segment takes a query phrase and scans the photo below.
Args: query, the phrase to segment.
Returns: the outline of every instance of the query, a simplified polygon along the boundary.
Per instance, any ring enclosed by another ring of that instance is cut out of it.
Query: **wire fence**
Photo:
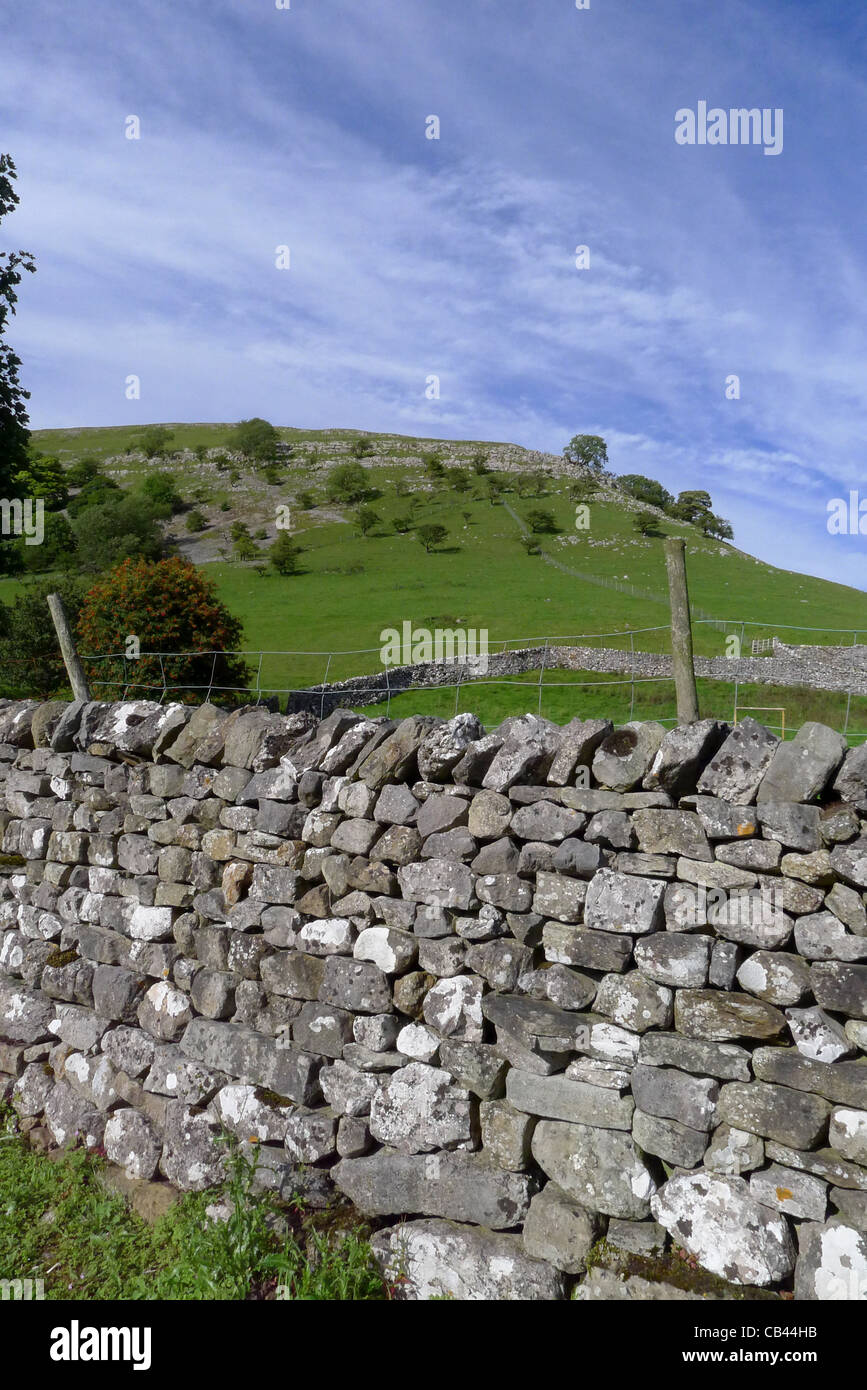
[[[596,706],[603,695],[630,721],[649,706],[650,716],[664,724],[675,724],[672,674],[668,653],[649,650],[671,634],[667,624],[623,631],[538,638],[485,639],[485,652],[392,664],[384,661],[381,646],[340,650],[144,652],[135,658],[124,652],[83,655],[95,698],[151,698],[161,703],[171,698],[266,704],[278,709],[283,696],[286,710],[309,709],[322,716],[339,707],[383,706],[386,714],[407,695],[424,696],[428,704],[435,691],[438,711],[457,714],[468,700],[475,712],[503,706],[503,694],[518,691],[541,715],[546,704],[560,717],[572,717],[580,692]],[[767,633],[771,625],[751,620],[696,619],[694,625],[724,632],[733,652],[695,659],[698,680],[720,682],[731,687],[731,711],[714,690],[715,716],[737,721],[742,713],[781,710],[780,722],[766,725],[785,734],[795,734],[800,714],[830,724],[854,742],[867,738],[867,733],[852,727],[855,712],[867,723],[867,647],[859,642],[862,630],[775,625],[772,635],[748,640],[748,629]],[[793,691],[789,703],[769,706],[750,691],[771,685]],[[808,644],[784,641],[780,633],[823,638]],[[291,679],[317,665],[322,673],[318,681]],[[228,664],[236,672],[235,680],[220,680]],[[706,688],[703,704],[713,703]]]

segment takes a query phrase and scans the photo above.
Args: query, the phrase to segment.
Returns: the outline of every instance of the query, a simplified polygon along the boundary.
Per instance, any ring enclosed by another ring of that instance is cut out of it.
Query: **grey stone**
[[[817,1002],[821,1007],[842,1013],[856,1019],[867,1020],[867,965],[847,964],[834,961],[812,964],[811,969],[812,988]]]
[[[763,1287],[780,1282],[791,1274],[795,1261],[795,1252],[785,1218],[754,1200],[744,1179],[701,1173],[671,1179],[651,1200],[653,1215],[675,1240],[694,1256],[704,1268],[734,1283]]]
[[[758,1201],[785,1214],[802,1220],[823,1222],[827,1213],[828,1199],[828,1185],[819,1178],[772,1163],[767,1169],[752,1174],[750,1181],[750,1192]]]
[[[808,1149],[818,1146],[826,1135],[831,1108],[827,1101],[808,1093],[759,1081],[748,1083],[735,1082],[724,1085],[719,1095],[719,1114],[721,1122],[793,1148]]]
[[[718,1081],[695,1076],[678,1070],[639,1064],[632,1071],[632,1088],[636,1107],[647,1114],[673,1120],[694,1130],[709,1132],[716,1123],[720,1087]]]
[[[128,1178],[135,1180],[150,1180],[155,1176],[162,1151],[162,1141],[147,1118],[133,1109],[120,1109],[111,1114],[106,1123],[104,1134],[104,1146],[107,1159],[122,1168]]]
[[[712,942],[710,937],[668,932],[655,934],[641,939],[635,944],[635,962],[641,972],[657,983],[673,987],[685,987],[700,988],[707,983]]]
[[[542,937],[546,961],[607,972],[619,972],[625,969],[630,960],[633,944],[631,937],[593,930],[557,922],[549,922],[544,925]]]
[[[283,1045],[281,1040],[264,1036],[237,1024],[194,1018],[187,1028],[180,1046],[186,1056],[209,1067],[219,1068],[242,1082],[272,1090],[297,1104],[308,1105],[316,1102],[319,1095],[318,1077],[321,1064],[319,1060],[296,1049]]]
[[[421,1153],[467,1145],[472,1141],[472,1104],[467,1089],[457,1086],[448,1071],[413,1061],[400,1069],[373,1096],[370,1108],[370,1130],[373,1137],[382,1143],[406,1153]]]
[[[593,774],[597,782],[602,786],[618,792],[627,792],[639,784],[649,771],[666,732],[662,724],[634,721],[619,728],[605,738],[596,751],[592,763]]]
[[[753,1054],[753,1066],[756,1076],[761,1080],[779,1083],[787,1087],[812,1092],[836,1104],[867,1110],[867,1067],[859,1062],[836,1062],[832,1065],[824,1061],[808,1059],[795,1048],[758,1048]]]
[[[365,1013],[379,1013],[388,1011],[391,1005],[391,993],[386,975],[374,963],[351,960],[338,956],[331,956],[327,959],[319,995],[320,1002],[331,1004],[339,1008]]]
[[[773,1006],[741,993],[726,994],[712,990],[684,990],[678,990],[675,999],[675,1028],[688,1037],[714,1041],[726,1041],[744,1038],[774,1038],[786,1028],[785,1016]]]
[[[431,859],[426,862],[404,866],[398,870],[398,880],[404,897],[411,901],[468,911],[474,900],[473,876],[466,865],[454,863],[445,860]]]
[[[477,977],[466,975],[438,981],[426,994],[423,1005],[424,1020],[442,1036],[469,1042],[481,1042],[483,1035],[482,1000],[483,990],[482,983]]]
[[[525,1175],[495,1168],[474,1155],[457,1153],[427,1154],[404,1154],[381,1151],[366,1157],[341,1160],[332,1171],[335,1184],[363,1214],[371,1216],[418,1214],[445,1217],[450,1220],[474,1223],[494,1231],[519,1225],[526,1215],[533,1190],[532,1180]]]
[[[459,1084],[483,1100],[499,1097],[503,1094],[507,1064],[496,1048],[488,1044],[458,1041],[449,1039],[441,1042],[439,1052],[440,1066],[449,1072]]]
[[[656,1189],[655,1181],[630,1135],[620,1130],[605,1130],[585,1125],[543,1119],[536,1127],[532,1141],[533,1157],[545,1173],[569,1196],[592,1211],[625,1219],[640,1220],[649,1215],[651,1198]]]
[[[676,799],[694,792],[698,776],[716,752],[729,732],[729,726],[716,720],[708,719],[677,727],[668,731],[660,744],[642,786],[650,790],[662,789]]]
[[[662,904],[665,886],[662,882],[622,874],[602,869],[595,876],[588,887],[584,913],[584,924],[591,929],[642,935],[658,929],[662,918]]]
[[[598,1215],[581,1206],[553,1183],[549,1182],[531,1201],[522,1232],[524,1247],[528,1255],[547,1262],[567,1274],[580,1274],[586,1267],[586,1258],[602,1231],[603,1223]]]
[[[820,848],[820,810],[818,806],[802,805],[788,801],[764,801],[757,808],[758,821],[765,837],[780,842],[785,850],[809,853]]]
[[[730,1176],[737,1176],[761,1167],[765,1161],[765,1145],[761,1137],[727,1125],[720,1125],[714,1132],[704,1158],[704,1166],[711,1171]]]
[[[666,1028],[671,1024],[673,994],[670,989],[647,979],[636,970],[623,975],[606,975],[600,983],[594,1006],[597,1012],[609,1017],[617,1024],[637,1033],[643,1033],[651,1028]]]
[[[822,793],[842,763],[847,750],[847,743],[842,735],[822,724],[809,721],[798,730],[793,739],[782,743],[778,746],[758,790],[758,802],[773,801],[810,802]]]
[[[801,1301],[867,1301],[867,1235],[841,1218],[835,1217],[822,1225],[810,1223],[801,1227],[799,1233],[799,1255],[795,1275],[795,1299]]]
[[[372,1244],[386,1281],[396,1281],[396,1297],[417,1301],[436,1299],[454,1299],[462,1301],[547,1301],[564,1299],[566,1294],[564,1277],[547,1262],[533,1259],[524,1253],[520,1236],[496,1234],[474,1227],[432,1220],[409,1222],[374,1236]]]
[[[544,1118],[567,1121],[607,1129],[630,1130],[634,1106],[631,1097],[622,1097],[612,1090],[557,1076],[543,1077],[511,1067],[506,1077],[506,1098],[515,1109]]]
[[[768,951],[755,951],[741,966],[736,977],[742,989],[772,1004],[784,1007],[798,1004],[811,990],[809,967],[798,955]]]
[[[652,1115],[637,1109],[635,1110],[632,1132],[635,1142],[643,1152],[657,1156],[670,1166],[681,1168],[694,1168],[701,1162],[708,1144],[708,1132],[694,1129],[677,1121]]]
[[[653,854],[678,854],[694,860],[713,860],[713,853],[700,818],[695,812],[683,810],[639,810],[634,813],[633,820],[641,850]]]
[[[761,782],[781,741],[756,721],[748,716],[737,725],[708,764],[698,781],[697,788],[699,792],[733,803],[748,805],[754,801]]]
[[[798,1052],[806,1058],[826,1063],[830,1063],[852,1055],[854,1049],[842,1026],[817,1006],[801,1008],[790,1008],[785,1011],[791,1034]]]
[[[863,813],[867,812],[867,742],[848,751],[833,784],[833,790],[842,800],[853,804],[857,810]]]

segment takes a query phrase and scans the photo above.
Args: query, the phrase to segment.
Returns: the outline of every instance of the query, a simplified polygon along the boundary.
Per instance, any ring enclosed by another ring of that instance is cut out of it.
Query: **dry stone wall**
[[[200,1190],[220,1181],[223,1130],[257,1153],[259,1182],[317,1205],[341,1195],[376,1222],[376,1258],[408,1298],[608,1299],[637,1296],[769,1296],[794,1288],[796,1299],[867,1299],[867,745],[850,750],[832,729],[808,724],[787,744],[750,719],[735,728],[710,720],[679,728],[576,719],[562,728],[528,714],[487,733],[474,717],[389,719],[200,706],[0,704],[0,786],[4,865],[0,885],[0,1079],[33,1140],[98,1146],[130,1176]],[[670,1242],[711,1282],[693,1291],[647,1275]],[[617,1254],[633,1261],[625,1283]]]

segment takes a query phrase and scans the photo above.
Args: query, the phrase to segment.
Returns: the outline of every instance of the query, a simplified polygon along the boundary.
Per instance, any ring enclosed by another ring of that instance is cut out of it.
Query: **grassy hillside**
[[[178,548],[211,574],[230,609],[244,620],[247,649],[307,653],[293,658],[264,657],[262,685],[299,686],[334,678],[377,669],[381,630],[410,621],[417,626],[487,628],[492,649],[532,639],[598,636],[598,646],[630,646],[626,632],[664,626],[668,617],[662,536],[683,535],[686,541],[693,608],[731,622],[734,633],[744,621],[746,640],[775,633],[793,642],[841,642],[832,629],[867,629],[867,593],[766,565],[729,544],[707,539],[694,527],[659,516],[656,536],[640,537],[633,524],[639,504],[608,483],[590,501],[590,529],[577,531],[569,486],[576,476],[559,458],[504,444],[371,435],[372,455],[364,460],[379,522],[366,538],[353,525],[354,508],[328,501],[327,480],[335,463],[346,461],[358,431],[279,431],[294,452],[280,467],[280,482],[271,484],[236,458],[219,469],[215,454],[227,444],[230,426],[172,424],[174,458],[149,462],[134,450],[143,426],[36,432],[34,443],[66,464],[89,454],[101,460],[106,474],[128,487],[146,470],[169,468],[186,502],[204,513],[206,529],[190,537],[182,513],[173,518],[166,531]],[[292,529],[303,550],[298,574],[282,577],[264,566],[280,506],[290,507]],[[538,507],[554,514],[557,533],[537,536],[543,552],[567,572],[522,548],[518,521]],[[427,554],[413,533],[396,534],[393,520],[412,511],[415,524],[440,523],[449,531],[441,547]],[[243,564],[232,559],[230,528],[235,519],[264,532],[257,559]],[[431,481],[421,455],[436,450],[447,467],[460,463],[467,471],[469,490],[460,493],[447,480]],[[470,463],[475,450],[483,450],[490,468],[508,479],[504,502],[493,504]],[[696,651],[707,656],[724,653],[726,633],[715,626],[696,626]],[[639,650],[667,650],[666,631],[648,631],[634,636]],[[543,469],[548,475],[540,496],[526,489],[527,474]],[[20,581],[0,582],[0,598],[8,600]],[[626,594],[606,583],[634,586],[654,597]],[[200,462],[191,451],[201,444],[212,452]],[[314,505],[305,510],[298,502],[305,491]],[[328,651],[355,653],[326,661]]]

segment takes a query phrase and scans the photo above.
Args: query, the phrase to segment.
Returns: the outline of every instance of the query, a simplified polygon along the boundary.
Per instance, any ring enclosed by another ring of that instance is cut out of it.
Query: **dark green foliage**
[[[279,435],[276,429],[267,421],[258,416],[240,422],[233,428],[228,442],[230,448],[240,453],[253,462],[263,464],[273,461],[276,455]]]
[[[301,550],[288,531],[281,530],[275,541],[268,550],[268,557],[272,566],[280,575],[291,575],[297,571]]]
[[[607,445],[602,437],[590,435],[575,435],[563,450],[564,458],[571,464],[585,468],[593,472],[601,472],[607,468],[608,459],[607,452]]]
[[[674,505],[674,499],[671,493],[660,483],[643,475],[631,474],[620,476],[617,480],[619,486],[638,500],[666,511]]]
[[[425,551],[429,552],[441,545],[448,535],[447,527],[437,524],[426,524],[419,527],[417,531],[417,538],[424,547]]]
[[[67,509],[71,517],[76,517],[82,512],[89,508],[102,505],[111,500],[120,500],[123,491],[110,479],[102,475],[98,475],[91,480],[85,483],[78,494],[69,501]]]
[[[84,587],[80,582],[67,579],[60,583],[54,581],[28,585],[19,592],[11,605],[0,605],[0,659],[4,672],[4,690],[14,690],[43,699],[66,689],[67,679],[55,631],[46,600],[48,593],[57,592],[61,595],[70,623],[73,628],[82,603]]]

